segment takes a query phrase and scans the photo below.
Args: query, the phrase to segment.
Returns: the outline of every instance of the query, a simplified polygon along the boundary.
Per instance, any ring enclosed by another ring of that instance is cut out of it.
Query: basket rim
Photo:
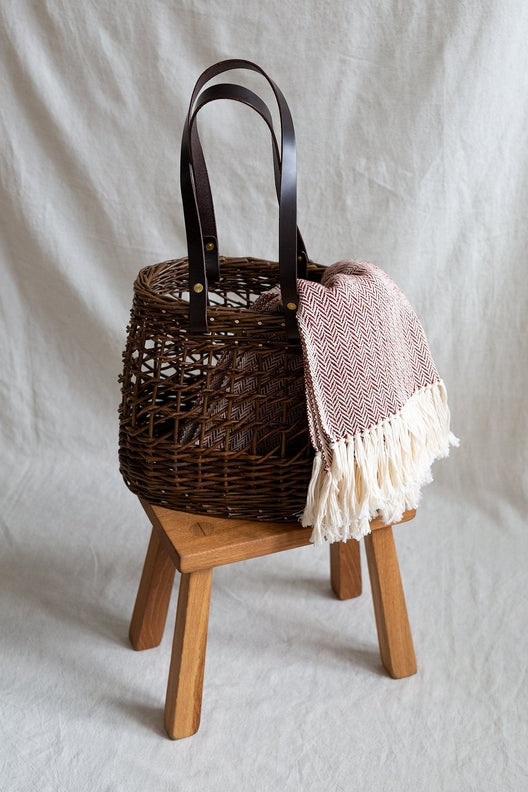
[[[153,301],[160,306],[172,309],[184,308],[188,312],[190,304],[189,300],[173,294],[158,291],[152,284],[161,268],[168,268],[170,264],[175,268],[188,263],[188,257],[184,256],[177,259],[171,259],[144,266],[139,272],[134,283],[134,292],[143,298]],[[267,321],[273,320],[274,325],[277,319],[284,321],[284,313],[280,312],[259,311],[249,307],[233,305],[224,305],[212,303],[207,304],[207,312],[220,315],[235,314],[245,315],[249,313],[253,318],[258,317]],[[279,287],[278,276],[279,265],[278,261],[250,256],[239,256],[235,257],[219,256],[220,266],[230,266],[242,264],[264,264],[269,268],[277,271],[277,283],[264,291]],[[324,266],[310,260],[308,267],[312,270],[323,270]],[[185,283],[180,277],[177,284],[186,286],[185,290],[188,294],[189,281],[186,273]],[[207,287],[212,294],[216,291],[214,282]],[[258,295],[265,292],[249,292]]]

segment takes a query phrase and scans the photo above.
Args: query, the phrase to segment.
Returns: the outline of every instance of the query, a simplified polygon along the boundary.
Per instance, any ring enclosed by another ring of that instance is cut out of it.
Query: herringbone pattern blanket
[[[341,261],[327,269],[320,284],[302,280],[298,281],[300,303],[297,315],[303,351],[308,419],[315,455],[313,472],[302,520],[304,526],[313,526],[313,542],[358,539],[369,532],[369,521],[379,514],[388,524],[398,521],[405,510],[416,508],[422,485],[431,480],[431,465],[436,458],[448,455],[450,444],[457,445],[459,440],[450,432],[450,419],[445,387],[436,369],[422,326],[406,298],[386,273],[373,264],[356,261]]]

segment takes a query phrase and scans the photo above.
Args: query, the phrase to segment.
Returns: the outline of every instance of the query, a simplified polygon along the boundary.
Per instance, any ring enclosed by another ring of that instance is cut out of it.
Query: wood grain
[[[151,535],[136,599],[129,631],[130,642],[135,650],[142,650],[152,648],[159,645],[163,636],[175,573],[175,566],[161,540],[158,531],[153,529]]]
[[[344,600],[359,596],[362,592],[361,561],[360,556],[360,543],[351,538],[348,542],[337,542],[330,545],[330,562],[331,584],[334,592],[339,599]]]
[[[200,721],[204,672],[212,577],[213,569],[207,569],[181,575],[176,621],[165,706],[165,727],[169,736],[174,740],[190,736],[198,730]]]
[[[365,537],[365,542],[380,651],[382,662],[389,674],[396,679],[415,674],[417,669],[414,649],[393,535],[391,527],[385,527]]]
[[[177,568],[183,572],[187,572],[214,567],[294,548],[310,545],[311,528],[302,528],[298,522],[263,522],[248,520],[231,519],[192,514],[169,509],[142,501],[143,506],[154,526],[158,528],[163,541],[167,543]],[[384,526],[384,522],[380,517],[371,522],[371,530],[375,531]],[[407,511],[403,516],[401,522],[406,522],[414,517],[416,511]]]

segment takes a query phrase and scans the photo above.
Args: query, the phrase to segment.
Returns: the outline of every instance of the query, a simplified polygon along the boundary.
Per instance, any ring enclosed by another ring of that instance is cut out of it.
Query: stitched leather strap
[[[281,124],[280,182],[279,199],[279,278],[285,314],[288,337],[298,338],[295,316],[298,303],[296,284],[297,272],[296,175],[296,157],[294,129],[289,108],[281,91],[259,66],[248,61],[235,59],[221,62],[207,69],[199,78],[193,92],[182,138],[182,150],[180,174],[188,247],[190,282],[190,321],[192,331],[203,332],[207,330],[207,275],[205,247],[217,246],[212,199],[206,199],[206,209],[201,211],[206,225],[205,231],[214,231],[214,239],[208,239],[202,228],[197,196],[201,187],[208,181],[203,155],[196,150],[199,165],[196,171],[191,144],[192,130],[198,109],[197,100],[202,89],[208,81],[222,72],[234,69],[248,69],[258,72],[267,79],[278,102]],[[241,92],[237,99],[253,106],[268,123],[269,112],[263,103],[255,102],[253,96]],[[224,97],[219,90],[209,94],[209,101]]]

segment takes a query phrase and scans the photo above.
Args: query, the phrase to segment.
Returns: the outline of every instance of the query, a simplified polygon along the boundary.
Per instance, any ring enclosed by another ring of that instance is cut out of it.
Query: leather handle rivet
[[[287,308],[292,311],[296,310],[297,308],[297,304],[294,302],[288,302],[287,304]]]
[[[196,293],[200,293],[203,292],[204,287],[202,283],[195,283],[193,287],[193,291]]]
[[[205,245],[205,247],[206,251],[210,252],[214,250],[215,249],[215,245],[214,242],[207,242]]]

